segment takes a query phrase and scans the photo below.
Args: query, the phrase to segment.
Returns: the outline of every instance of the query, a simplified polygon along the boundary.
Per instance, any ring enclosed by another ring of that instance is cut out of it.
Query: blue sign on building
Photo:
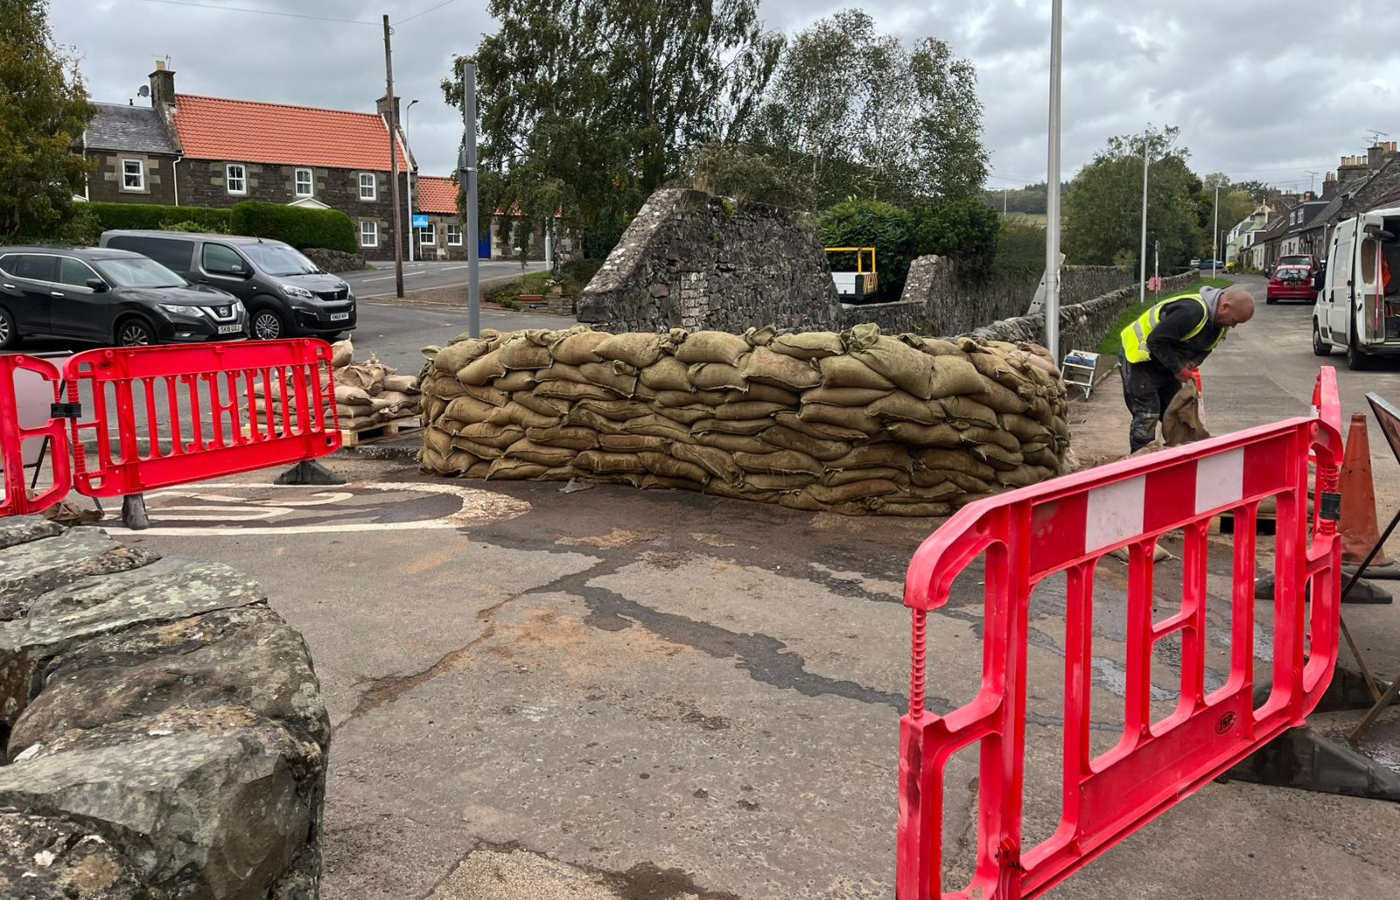
[[[429,216],[425,214],[413,214],[412,219],[411,226],[415,228],[424,228],[429,226]]]

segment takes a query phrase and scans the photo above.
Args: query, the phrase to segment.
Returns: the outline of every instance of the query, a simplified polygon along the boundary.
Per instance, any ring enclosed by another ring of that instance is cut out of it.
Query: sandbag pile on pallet
[[[484,332],[477,340],[461,335],[445,347],[425,347],[423,469],[431,473],[497,479],[584,480],[692,490],[810,510],[924,516],[948,515],[956,506],[1000,490],[1029,485],[1061,473],[1069,441],[1065,387],[1047,351],[1035,345],[882,335],[876,325],[857,326],[848,332],[779,334],[772,328],[752,329],[745,335],[675,329],[666,334],[607,334],[579,326],[561,331]]]
[[[368,428],[399,419],[421,415],[421,395],[418,376],[400,375],[395,368],[381,364],[372,353],[365,363],[355,363],[353,343],[348,339],[333,344],[331,364],[335,395],[335,408],[340,428],[354,430]],[[271,404],[275,423],[281,423],[284,405],[295,405],[296,394],[291,385],[273,382]],[[258,412],[262,406],[263,389],[261,383],[254,386],[254,411]]]
[[[421,412],[421,394],[418,376],[400,375],[395,368],[381,364],[372,353],[365,363],[354,363],[354,346],[349,339],[333,344],[332,368],[338,417],[341,429],[357,430],[404,418],[419,416]]]

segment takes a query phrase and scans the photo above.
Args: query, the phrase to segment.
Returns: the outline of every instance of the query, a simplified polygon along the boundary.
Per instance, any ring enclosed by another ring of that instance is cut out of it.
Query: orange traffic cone
[[[1340,474],[1341,508],[1339,529],[1342,545],[1342,560],[1344,565],[1359,566],[1380,541],[1376,509],[1376,500],[1371,465],[1366,414],[1358,413],[1353,415],[1345,447],[1343,463]],[[1381,548],[1370,564],[1374,567],[1389,566],[1391,562]]]

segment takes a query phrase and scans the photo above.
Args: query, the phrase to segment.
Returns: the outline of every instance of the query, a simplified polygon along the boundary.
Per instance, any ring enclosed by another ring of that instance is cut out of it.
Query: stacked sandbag
[[[350,339],[333,344],[332,371],[335,388],[337,413],[341,428],[355,430],[421,414],[421,394],[418,376],[400,375],[395,368],[381,364],[372,353],[364,364],[354,362],[354,349]]]
[[[422,374],[425,472],[492,479],[587,480],[647,487],[687,489],[805,509],[920,516],[948,515],[956,506],[1001,490],[1035,483],[1061,473],[1069,441],[1065,385],[1047,351],[1035,345],[884,335],[872,324],[841,333],[778,334],[773,328],[751,329],[746,335],[675,329],[666,334],[606,334],[581,325],[562,331],[483,332],[479,339],[461,335],[444,347],[424,348],[429,361]]]
[[[421,415],[422,398],[417,375],[400,375],[395,368],[381,364],[372,353],[364,363],[355,363],[353,343],[348,339],[333,344],[331,364],[334,389],[334,405],[340,429],[356,430],[373,427],[387,422]],[[295,404],[295,392],[291,386],[273,382],[271,405],[275,421],[280,422],[284,406]],[[263,386],[259,384],[254,387],[254,395],[260,401],[264,394]]]

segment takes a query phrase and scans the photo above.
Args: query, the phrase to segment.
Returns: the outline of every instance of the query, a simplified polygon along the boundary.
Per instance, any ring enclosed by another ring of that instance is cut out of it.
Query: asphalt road
[[[334,724],[324,842],[326,894],[350,900],[793,900],[884,900],[893,896],[899,715],[907,707],[909,616],[901,601],[905,568],[937,521],[844,518],[692,494],[603,486],[565,495],[558,485],[427,479],[411,464],[331,458],[351,484],[333,489],[209,484],[148,497],[157,530],[122,537],[158,550],[224,561],[257,575],[275,608],[306,634]],[[1341,900],[1389,896],[1400,873],[1391,846],[1400,824],[1397,805],[1232,783],[1211,784],[1055,889],[1056,898],[1324,897]],[[1205,366],[1207,422],[1217,433],[1305,412],[1318,362],[1307,345],[1307,309],[1260,305],[1258,318],[1228,340]],[[1029,615],[1025,848],[1051,835],[1059,818],[1066,633],[1063,578],[1038,587]],[[948,605],[929,617],[931,703],[940,710],[968,702],[981,684],[984,575],[976,563],[956,579]],[[1102,753],[1121,733],[1126,687],[1126,565],[1106,558],[1095,573],[1091,745]],[[366,303],[355,343],[394,362],[461,329],[461,311]],[[945,783],[948,889],[965,885],[977,844],[975,752],[957,753]],[[1232,616],[1228,537],[1212,542],[1206,680],[1213,685],[1228,666]],[[1109,382],[1082,411],[1075,445],[1125,442],[1127,414]],[[1383,672],[1399,671],[1391,606],[1347,612]],[[1165,639],[1150,662],[1154,719],[1170,714],[1180,687],[1179,657]],[[1367,388],[1400,394],[1400,370],[1341,376],[1349,412]],[[1182,564],[1167,560],[1152,582],[1162,616],[1181,605]],[[1260,603],[1253,629],[1262,655],[1272,636],[1272,605]],[[503,313],[488,326],[544,318]],[[1261,568],[1270,565],[1271,541],[1260,540]]]
[[[460,260],[404,263],[404,283],[406,292],[431,288],[450,287],[466,284],[468,264]],[[393,262],[375,262],[374,268],[364,271],[341,273],[341,277],[350,284],[357,298],[367,298],[395,294],[395,275]],[[532,272],[543,271],[544,262],[529,262],[523,267],[517,261],[481,261],[478,275],[482,282]]]

